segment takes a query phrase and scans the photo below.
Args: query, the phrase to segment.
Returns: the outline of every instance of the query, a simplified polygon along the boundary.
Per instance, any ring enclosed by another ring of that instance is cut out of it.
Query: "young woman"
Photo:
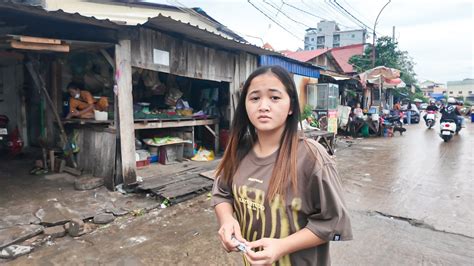
[[[242,242],[247,246],[244,259],[246,264],[313,265],[323,265],[330,264],[329,253],[329,240],[348,240],[353,238],[348,214],[341,196],[342,190],[334,161],[320,144],[299,135],[298,126],[300,115],[298,97],[294,83],[289,73],[279,66],[265,66],[254,71],[245,82],[235,114],[228,146],[217,171],[217,178],[214,184],[212,201],[220,226],[218,233],[224,249],[228,251],[237,251],[238,241]]]

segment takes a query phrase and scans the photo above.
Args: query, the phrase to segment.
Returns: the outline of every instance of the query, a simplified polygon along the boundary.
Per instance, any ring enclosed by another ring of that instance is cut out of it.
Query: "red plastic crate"
[[[150,165],[151,161],[151,158],[147,158],[146,160],[136,161],[136,166],[137,168],[144,167]]]

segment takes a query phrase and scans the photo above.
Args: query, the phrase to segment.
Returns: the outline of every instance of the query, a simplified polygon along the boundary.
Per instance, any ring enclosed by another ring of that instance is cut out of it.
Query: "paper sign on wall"
[[[153,49],[153,60],[154,64],[169,66],[169,52],[157,49]]]

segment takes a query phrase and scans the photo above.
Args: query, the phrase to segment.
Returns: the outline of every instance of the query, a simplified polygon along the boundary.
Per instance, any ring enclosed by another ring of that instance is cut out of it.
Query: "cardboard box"
[[[159,162],[166,165],[168,164],[172,164],[180,162],[183,160],[183,151],[184,145],[185,144],[182,143],[178,144],[173,144],[162,146],[160,147],[159,152]]]

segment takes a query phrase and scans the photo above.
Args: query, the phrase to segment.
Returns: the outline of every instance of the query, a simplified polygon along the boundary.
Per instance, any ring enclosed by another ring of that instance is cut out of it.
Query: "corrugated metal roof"
[[[270,50],[264,49],[258,46],[227,37],[218,33],[209,31],[198,26],[168,17],[159,14],[157,17],[149,18],[147,22],[141,26],[143,26],[158,30],[180,34],[189,39],[231,50],[236,50],[243,51],[259,55],[281,55],[278,53]],[[127,26],[117,24],[109,20],[100,20],[94,17],[87,17],[77,13],[71,14],[61,10],[53,11],[48,11],[39,6],[33,6],[13,3],[9,1],[4,1],[0,0],[0,13],[7,12],[11,14],[17,14],[20,16],[25,14],[52,19],[97,26],[112,29],[119,29]]]
[[[182,34],[186,38],[205,43],[210,44],[231,50],[240,50],[259,55],[280,55],[279,53],[256,46],[249,43],[239,41],[222,35],[217,33],[208,31],[207,29],[203,29],[198,26],[183,22],[160,14],[159,16],[153,18],[149,18],[147,22],[143,26],[158,30]]]
[[[285,57],[268,55],[261,55],[259,61],[260,66],[271,65],[277,65],[283,67],[291,73],[300,75],[308,77],[319,78],[320,76],[320,69],[322,68],[313,65],[297,61],[293,59]]]
[[[105,28],[114,29],[119,29],[121,26],[107,19],[105,20],[100,20],[94,17],[89,17],[83,16],[78,13],[67,13],[61,10],[53,11],[48,11],[39,6],[33,6],[29,5],[12,3],[11,1],[4,1],[0,0],[0,14],[6,14],[3,12],[8,12],[13,14],[17,13],[19,16],[27,14],[27,15],[38,16],[55,20],[59,20],[71,22],[91,25]]]
[[[353,66],[348,63],[349,60],[352,56],[357,55],[362,55],[364,52],[364,44],[353,44],[355,45],[351,45],[334,48],[330,52],[339,66],[340,66],[344,73],[351,73],[355,72]]]

